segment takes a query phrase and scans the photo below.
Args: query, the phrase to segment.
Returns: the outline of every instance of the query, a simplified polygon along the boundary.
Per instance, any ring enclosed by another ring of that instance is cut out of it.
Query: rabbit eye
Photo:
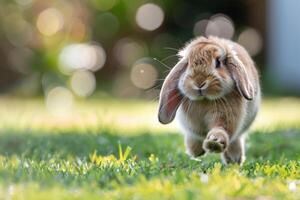
[[[221,63],[218,57],[215,62],[216,64],[216,68],[220,68],[221,67]]]

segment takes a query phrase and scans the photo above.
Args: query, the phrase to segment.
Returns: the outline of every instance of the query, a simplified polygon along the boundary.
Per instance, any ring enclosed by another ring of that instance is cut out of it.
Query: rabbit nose
[[[198,94],[202,96],[203,95],[203,91],[206,89],[207,85],[207,81],[205,81],[201,83],[197,89],[198,93]]]
[[[204,81],[199,87],[200,91],[206,84],[206,81]]]
[[[203,95],[203,91],[200,87],[200,89],[198,89],[198,93],[201,97]]]
[[[203,81],[198,87],[198,88],[203,90],[207,88],[209,83],[207,80]]]

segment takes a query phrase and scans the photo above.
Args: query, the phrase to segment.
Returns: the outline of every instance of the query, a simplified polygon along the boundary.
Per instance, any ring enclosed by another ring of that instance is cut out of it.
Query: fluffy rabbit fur
[[[254,120],[260,105],[260,89],[258,73],[251,58],[245,49],[237,43],[216,37],[200,37],[187,44],[179,54],[180,60],[171,71],[165,79],[160,95],[159,110],[158,116],[159,120],[162,124],[169,124],[176,116],[183,129],[187,153],[193,157],[197,157],[202,155],[206,152],[212,152],[221,153],[224,163],[237,163],[242,164],[245,158],[244,141],[244,134]]]

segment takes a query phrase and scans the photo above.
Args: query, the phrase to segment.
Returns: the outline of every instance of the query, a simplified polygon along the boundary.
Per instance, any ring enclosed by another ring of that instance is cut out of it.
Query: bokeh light
[[[60,53],[59,58],[59,66],[61,71],[66,74],[69,74],[75,70],[82,69],[90,70],[92,71],[96,71],[103,67],[105,63],[106,59],[106,54],[104,50],[100,45],[80,43],[75,43],[77,44],[71,44],[63,48]]]
[[[120,26],[118,18],[113,14],[109,12],[106,12],[101,14],[96,17],[96,28],[95,26],[96,35],[104,39],[108,39],[113,37],[118,31]]]
[[[87,28],[86,26],[81,19],[77,18],[75,18],[72,23],[70,34],[73,40],[78,41],[83,41],[84,39],[87,35]]]
[[[79,96],[84,97],[90,96],[94,91],[96,88],[96,79],[93,73],[87,70],[78,70],[73,73],[70,81],[71,87],[74,93]]]
[[[164,13],[162,9],[157,5],[152,3],[147,3],[149,4],[145,4],[138,8],[136,15],[136,21],[139,26],[143,29],[147,30],[148,31],[152,31],[160,27],[163,22],[164,18]]]
[[[30,43],[33,39],[33,30],[31,24],[25,20],[22,16],[16,13],[10,13],[3,19],[4,23],[3,26],[5,33],[6,38],[8,39],[10,43],[17,47],[24,46]]]
[[[158,73],[156,69],[152,64],[144,62],[137,61],[137,62],[133,67],[131,73],[131,80],[133,84],[137,87],[141,89],[146,89],[151,88],[155,84],[157,79]]]
[[[42,77],[41,81],[43,92],[46,94],[48,94],[49,91],[55,87],[57,87],[64,84],[60,78],[60,77],[56,76],[58,75],[52,72],[47,72],[42,75]]]
[[[256,55],[261,51],[263,44],[262,38],[260,34],[255,29],[251,28],[247,28],[239,35],[238,39],[238,43],[245,47],[251,56],[255,56]]]
[[[204,4],[185,1],[180,2],[138,1],[106,0],[70,1],[60,1],[15,0],[11,1],[4,1],[0,9],[2,32],[1,48],[3,63],[4,73],[12,73],[8,79],[21,79],[34,73],[38,78],[36,84],[40,91],[45,91],[60,85],[67,86],[75,96],[87,96],[91,94],[76,93],[76,89],[80,79],[78,74],[88,73],[99,81],[101,89],[108,93],[112,92],[114,85],[118,85],[118,92],[125,94],[146,98],[146,91],[142,91],[143,86],[139,86],[139,82],[130,76],[137,72],[132,69],[137,65],[136,61],[146,57],[155,58],[145,64],[156,65],[158,76],[165,77],[164,73],[178,61],[178,53],[185,43],[194,37],[213,35],[234,40],[243,45],[251,55],[256,55],[262,50],[264,43],[260,34],[265,34],[265,21],[257,22],[251,15],[243,16],[239,13],[232,13],[225,6],[218,3],[208,2]],[[47,81],[46,87],[43,81],[48,73],[53,74],[51,81]],[[245,27],[246,22],[257,29]],[[257,62],[263,62],[265,56],[261,56]],[[8,84],[13,84],[13,81],[8,81]],[[126,87],[131,88],[124,92]],[[266,66],[259,63],[262,68]]]
[[[213,35],[211,36],[216,36],[228,39],[230,39],[233,37],[234,33],[234,25],[231,19],[227,16],[223,14],[218,14],[211,17],[206,27],[205,34],[206,36]]]
[[[114,55],[117,61],[123,66],[131,66],[135,61],[144,56],[148,52],[146,46],[143,44],[141,44],[133,39],[129,38],[123,38],[119,40],[114,47],[113,52],[114,50]]]
[[[51,89],[46,95],[46,106],[49,112],[55,115],[63,115],[68,113],[71,111],[73,104],[73,96],[70,90],[64,87],[60,86],[59,86]]]
[[[21,6],[26,8],[31,6],[33,2],[33,0],[15,0],[16,2],[17,3]]]
[[[54,8],[48,8],[46,9],[40,13],[37,19],[37,27],[40,32],[44,35],[47,36],[51,36],[55,34],[60,30],[63,28],[64,22],[64,18],[62,14],[58,9]]]
[[[96,56],[96,61],[94,65],[90,68],[88,69],[95,72],[96,71],[97,71],[103,67],[106,61],[106,53],[104,49],[103,47],[102,49],[102,46],[98,44],[99,45],[94,44],[96,45],[91,45],[91,49],[92,48],[94,53]]]
[[[207,25],[209,22],[210,21],[206,19],[202,19],[195,23],[193,30],[193,34],[196,36],[204,36],[205,34],[206,29]]]

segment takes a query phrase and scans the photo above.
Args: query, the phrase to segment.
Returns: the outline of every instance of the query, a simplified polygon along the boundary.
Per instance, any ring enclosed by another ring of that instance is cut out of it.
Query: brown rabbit
[[[216,37],[200,37],[187,44],[183,50],[179,53],[180,60],[171,71],[165,80],[160,94],[159,113],[158,112],[159,121],[164,124],[168,124],[176,117],[183,128],[183,132],[185,137],[185,143],[188,154],[194,157],[200,156],[207,152],[215,152],[222,153],[222,158],[225,163],[237,163],[242,164],[245,158],[244,141],[243,133],[247,130],[253,121],[259,108],[261,94],[258,73],[251,58],[245,49],[237,43]]]

